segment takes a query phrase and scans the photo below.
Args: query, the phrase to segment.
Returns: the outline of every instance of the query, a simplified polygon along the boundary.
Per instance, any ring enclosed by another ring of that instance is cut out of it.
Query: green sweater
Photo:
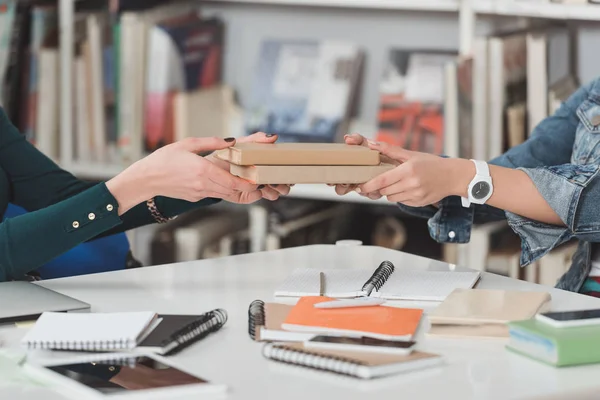
[[[104,183],[96,184],[81,181],[59,167],[27,141],[10,122],[2,108],[0,108],[0,218],[5,214],[9,202],[28,210],[27,214],[4,220],[0,225],[0,281],[24,278],[25,274],[35,270],[47,262],[84,242],[100,237],[124,231],[155,222],[144,202],[119,217],[117,202]],[[164,216],[171,217],[201,206],[216,203],[217,199],[206,199],[196,203],[163,197],[156,197],[156,205]]]

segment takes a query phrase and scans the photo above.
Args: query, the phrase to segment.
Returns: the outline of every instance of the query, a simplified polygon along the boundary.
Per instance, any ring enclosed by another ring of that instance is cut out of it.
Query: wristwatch
[[[476,175],[470,183],[468,189],[468,197],[461,197],[462,205],[467,208],[473,203],[476,204],[484,204],[492,196],[493,188],[492,180],[489,172],[489,168],[487,163],[483,161],[471,160],[475,164],[476,170]]]

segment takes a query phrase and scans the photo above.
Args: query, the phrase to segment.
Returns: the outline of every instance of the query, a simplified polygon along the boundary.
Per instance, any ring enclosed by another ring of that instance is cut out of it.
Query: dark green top
[[[117,203],[104,183],[95,184],[82,181],[59,167],[27,141],[10,122],[2,108],[0,108],[0,218],[5,214],[9,202],[28,210],[27,214],[8,219],[0,223],[0,281],[24,278],[27,273],[33,271],[49,261],[82,243],[92,239],[124,231],[155,222],[144,202],[119,217]],[[216,203],[217,199],[206,199],[196,203],[163,197],[156,197],[156,205],[164,216],[171,217],[201,206]]]

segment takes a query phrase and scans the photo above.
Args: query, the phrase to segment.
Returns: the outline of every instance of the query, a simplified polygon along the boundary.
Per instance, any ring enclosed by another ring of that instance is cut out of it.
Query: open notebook
[[[466,289],[474,287],[480,277],[480,273],[476,271],[459,271],[397,270],[390,261],[383,261],[375,271],[364,269],[326,269],[306,268],[296,269],[279,287],[275,293],[275,297],[288,297],[319,296],[321,287],[320,271],[325,275],[323,295],[334,298],[350,298],[370,296],[394,300],[409,300],[442,301],[456,289]]]

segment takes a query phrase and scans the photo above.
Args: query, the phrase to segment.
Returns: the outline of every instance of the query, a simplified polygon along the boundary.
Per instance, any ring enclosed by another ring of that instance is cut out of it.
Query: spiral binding
[[[222,309],[216,309],[202,315],[198,320],[175,332],[168,338],[163,341],[162,346],[172,346],[174,347],[164,354],[165,356],[172,355],[180,351],[194,343],[204,338],[210,334],[221,329],[228,319],[228,316],[226,311]]]
[[[256,340],[256,331],[257,327],[265,325],[265,303],[261,300],[254,300],[250,305],[248,311],[248,334],[252,340]]]
[[[263,347],[262,353],[264,357],[269,359],[287,364],[291,364],[344,375],[356,377],[363,377],[359,370],[364,365],[351,359],[338,356],[317,354],[309,352],[299,349],[271,343],[267,343]]]
[[[373,289],[379,290],[395,270],[395,266],[389,261],[383,261],[379,266],[374,272],[373,274],[367,281],[363,287],[362,290],[370,294]]]
[[[120,339],[110,340],[97,340],[84,342],[76,341],[64,341],[60,340],[27,342],[26,347],[31,350],[55,350],[78,351],[99,351],[133,349],[136,345],[135,341],[125,338]]]

